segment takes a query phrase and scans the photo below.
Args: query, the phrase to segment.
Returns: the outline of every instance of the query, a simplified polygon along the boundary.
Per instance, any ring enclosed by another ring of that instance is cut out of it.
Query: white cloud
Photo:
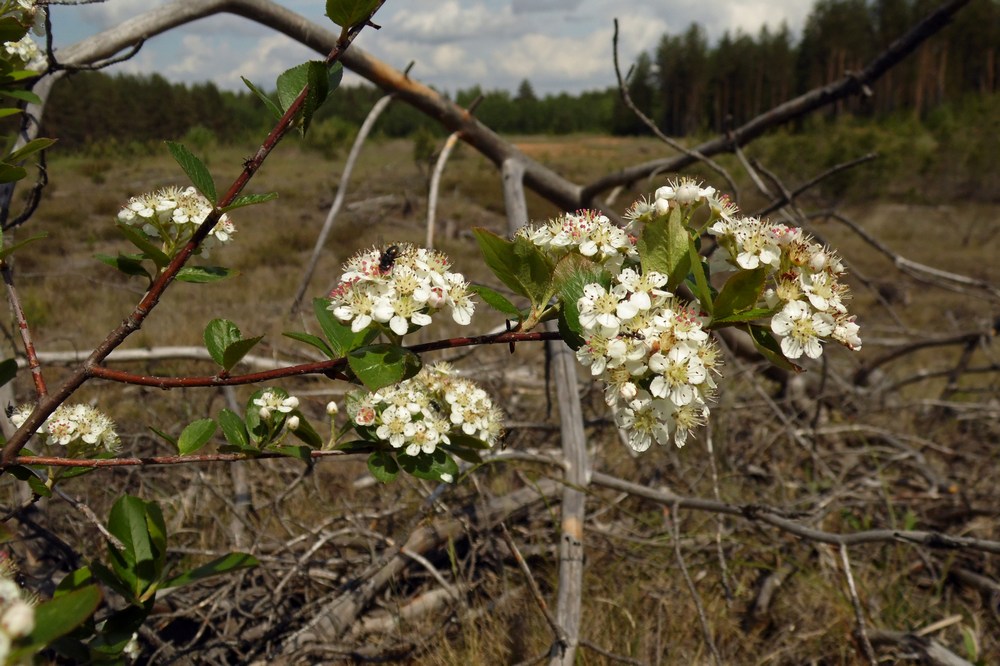
[[[491,8],[480,2],[472,3],[447,0],[443,2],[412,2],[392,16],[392,24],[386,23],[386,30],[405,39],[420,42],[438,43],[452,41],[480,41],[509,34],[518,24],[509,7],[499,9]]]

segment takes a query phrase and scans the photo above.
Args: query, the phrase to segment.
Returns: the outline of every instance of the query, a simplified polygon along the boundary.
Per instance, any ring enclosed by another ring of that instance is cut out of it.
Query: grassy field
[[[798,403],[761,377],[758,363],[729,361],[710,429],[720,483],[714,487],[703,436],[683,450],[653,450],[635,459],[622,447],[597,387],[581,384],[593,468],[642,485],[737,503],[781,506],[813,527],[844,533],[877,527],[935,530],[985,539],[1000,539],[995,477],[1000,470],[997,353],[987,344],[929,346],[883,366],[874,386],[851,386],[854,371],[902,344],[988,330],[999,314],[997,298],[974,286],[951,289],[930,273],[909,278],[841,221],[821,215],[810,220],[810,230],[838,249],[849,265],[865,346],[860,355],[832,349],[827,364],[807,368],[825,379]],[[678,569],[672,525],[680,520],[681,549],[724,663],[843,664],[863,662],[852,634],[856,621],[837,550],[743,520],[669,509],[632,496],[592,489],[588,506],[583,636],[595,646],[640,664],[712,663],[691,596]],[[487,467],[428,508],[429,486],[409,479],[377,489],[367,483],[363,462],[327,461],[308,474],[294,462],[268,461],[245,465],[251,481],[253,547],[264,563],[255,573],[205,585],[183,598],[168,597],[155,625],[163,638],[217,664],[261,657],[281,636],[271,632],[252,645],[233,628],[252,626],[246,615],[289,617],[285,632],[385,555],[385,538],[401,543],[413,529],[453,510],[556,474],[553,469],[524,462]],[[210,259],[239,271],[233,279],[210,285],[176,284],[126,348],[201,345],[204,326],[218,316],[237,322],[245,336],[266,335],[258,353],[295,361],[311,358],[309,349],[280,335],[285,330],[317,330],[307,314],[288,311],[313,244],[336,190],[343,164],[293,145],[276,150],[248,191],[277,191],[279,201],[235,212],[237,239]],[[17,284],[39,351],[90,350],[129,313],[143,288],[92,258],[128,250],[114,228],[114,215],[129,196],[170,184],[183,184],[182,173],[164,153],[123,159],[70,156],[53,158],[42,204],[23,234],[48,233],[49,238],[16,255]],[[381,632],[354,627],[332,661],[369,654],[419,664],[498,664],[525,661],[547,651],[552,635],[497,533],[453,540],[429,561],[460,590],[463,598]],[[965,574],[1000,579],[997,555],[880,543],[851,548],[853,572],[870,630],[914,632],[939,622],[927,635],[975,664],[1000,661],[1000,612],[996,595]],[[798,202],[805,212],[836,210],[900,257],[1000,286],[998,206],[959,199],[935,204],[899,195],[874,199],[847,191],[819,191]],[[425,233],[427,169],[414,161],[412,143],[397,139],[367,144],[308,295],[321,297],[336,281],[341,263],[358,248],[404,240],[421,243]],[[95,472],[65,486],[103,517],[113,499],[125,491],[162,502],[178,559],[201,561],[209,554],[233,550],[231,469],[210,465]],[[442,355],[491,388],[509,415],[507,450],[546,451],[558,446],[558,416],[549,407],[542,350],[520,344],[512,361],[505,348]],[[498,174],[489,162],[462,146],[446,169],[439,206],[439,246],[469,280],[490,281],[469,230],[480,225],[502,233],[506,223]],[[221,390],[157,390],[91,381],[79,394],[113,414],[130,456],[171,453],[147,425],[177,434],[184,423],[216,414],[227,403]],[[570,137],[521,139],[523,151],[578,183],[663,153],[652,140]],[[538,508],[509,527],[552,605],[557,577],[558,506]],[[365,617],[374,622],[437,585],[428,568],[417,566],[396,577],[374,600]],[[43,508],[45,525],[85,554],[101,553],[99,533],[55,499]],[[346,388],[323,378],[282,383],[320,423],[324,404]],[[213,373],[209,363],[162,359],[128,369],[162,375]],[[213,151],[209,165],[218,183],[228,183],[252,148]],[[663,182],[657,179],[616,197],[616,211]],[[906,662],[903,649],[875,641],[880,660]],[[414,343],[457,334],[457,326],[447,325],[414,336]],[[746,212],[766,202],[740,178]],[[533,194],[528,201],[535,220],[556,212]],[[18,400],[30,399],[31,379],[22,371],[15,382]],[[613,663],[597,651],[581,650],[578,664]],[[56,365],[44,368],[49,386],[57,386],[67,370]],[[486,313],[473,332],[485,332],[503,319]],[[41,564],[25,572],[42,580],[49,573]],[[200,634],[177,617],[213,627]],[[146,657],[156,652],[156,640],[143,636]],[[338,530],[355,531],[354,537],[319,537]],[[269,594],[279,580],[287,581],[279,598]],[[765,603],[762,590],[780,582]],[[794,173],[792,187],[812,174]],[[382,535],[359,543],[358,533]]]

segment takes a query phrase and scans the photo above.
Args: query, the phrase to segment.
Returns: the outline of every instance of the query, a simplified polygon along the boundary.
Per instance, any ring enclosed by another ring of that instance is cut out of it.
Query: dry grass
[[[810,525],[840,533],[876,527],[914,527],[997,540],[997,372],[966,376],[949,404],[937,404],[944,380],[914,382],[900,392],[860,394],[838,383],[900,336],[981,330],[997,314],[996,303],[908,281],[843,227],[829,221],[814,227],[874,284],[898,290],[891,315],[872,291],[855,284],[864,333],[873,341],[857,356],[831,349],[827,380],[800,413],[760,378],[759,367],[742,362],[728,364],[712,428],[723,501],[759,503],[810,513]],[[680,520],[682,551],[725,663],[860,664],[853,637],[854,617],[836,550],[741,520],[667,508],[613,492],[593,489],[590,496],[582,637],[605,650],[648,664],[711,663],[694,604],[677,567],[672,520]],[[254,511],[247,520],[263,566],[166,599],[154,627],[161,637],[180,647],[196,636],[176,615],[207,622],[210,628],[190,648],[201,663],[233,663],[260,657],[320,604],[385,555],[384,543],[360,536],[370,530],[402,542],[415,527],[479,500],[471,482],[463,483],[429,507],[424,500],[432,488],[413,479],[378,488],[368,487],[362,461],[329,461],[308,472],[292,461],[248,463]],[[236,278],[214,285],[177,285],[127,346],[198,345],[205,323],[218,316],[234,320],[247,336],[265,334],[264,352],[295,359],[304,351],[280,332],[315,327],[287,311],[320,224],[333,197],[342,165],[288,146],[276,152],[250,189],[279,192],[279,202],[237,212],[237,241],[212,258],[241,272]],[[50,190],[29,231],[49,231],[50,238],[17,255],[18,282],[40,350],[90,349],[126,315],[141,289],[90,258],[125,248],[111,229],[114,212],[129,195],[181,180],[180,171],[165,157],[143,158],[129,164],[75,157],[52,162]],[[453,541],[427,557],[442,574],[464,589],[465,608],[450,604],[383,634],[348,633],[341,646],[421,664],[503,664],[537,657],[549,649],[552,637],[499,536],[487,533]],[[958,581],[953,572],[961,568],[997,580],[997,557],[886,544],[851,548],[854,572],[870,628],[907,632],[957,614],[962,617],[933,635],[956,653],[983,664],[1000,660],[997,598]],[[123,491],[162,503],[178,560],[203,561],[208,554],[232,550],[233,481],[225,465],[96,472],[66,485],[101,516]],[[426,176],[414,164],[407,141],[385,141],[367,146],[310,293],[320,295],[335,281],[340,263],[356,249],[376,243],[423,239]],[[848,207],[864,228],[909,258],[1000,284],[995,248],[999,230],[995,208],[962,204],[935,208],[875,203]],[[489,386],[511,417],[508,450],[558,448],[557,417],[548,410],[541,348],[520,345],[513,360],[504,349],[477,349],[456,359],[458,366]],[[582,387],[594,468],[645,485],[709,498],[714,492],[704,446],[698,441],[682,451],[657,450],[633,459],[619,442],[597,388]],[[189,420],[215,415],[226,404],[221,393],[208,390],[170,391],[104,384],[88,386],[79,397],[98,402],[118,419],[130,454],[168,454],[168,447],[145,430],[147,424],[175,433]],[[446,173],[439,209],[456,233],[441,241],[458,269],[474,280],[488,280],[468,228],[504,226],[499,182],[493,166],[463,147]],[[572,139],[519,142],[522,150],[580,181],[658,154],[648,140]],[[558,505],[537,507],[510,527],[545,595],[554,600]],[[88,557],[101,553],[97,532],[55,500],[44,508],[44,524]],[[476,472],[483,494],[501,494],[555,471],[525,463],[504,463]],[[421,566],[413,566],[376,597],[370,612],[392,612],[437,583]],[[955,363],[960,350],[949,347],[920,352],[886,368],[886,382]],[[325,402],[345,389],[324,379],[308,378],[283,383],[319,421]],[[750,613],[767,576],[788,566],[790,572],[765,614]],[[132,370],[167,375],[213,372],[204,363],[165,361]],[[211,158],[218,183],[234,175],[247,151],[225,150]],[[802,440],[791,438],[771,407],[796,417]],[[44,559],[27,572],[39,583],[55,573]],[[246,641],[240,635],[257,625],[278,627],[277,632]],[[584,648],[577,663],[609,664],[608,658]],[[387,194],[397,198],[385,207],[349,207]],[[997,362],[987,346],[975,353],[973,366]],[[307,556],[319,533],[344,531]],[[29,397],[30,379],[23,372],[16,382],[18,398]],[[532,199],[532,213],[545,218],[553,209]],[[715,541],[718,529],[728,578],[725,582]],[[64,370],[51,366],[45,376],[55,386]],[[417,640],[417,651],[392,652],[402,643]],[[881,657],[906,661],[903,655],[882,647]],[[270,594],[291,570],[280,597]],[[448,325],[424,337],[455,334]],[[482,331],[502,320],[490,315]]]

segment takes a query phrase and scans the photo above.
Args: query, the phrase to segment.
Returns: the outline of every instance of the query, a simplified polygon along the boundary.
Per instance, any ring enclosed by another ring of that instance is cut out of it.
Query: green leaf
[[[10,246],[4,246],[0,252],[0,260],[4,260],[14,252],[19,249],[33,242],[47,237],[48,233],[46,233],[36,235]]]
[[[545,306],[551,294],[554,267],[551,261],[533,244],[525,238],[518,238],[513,241],[509,241],[485,229],[477,228],[473,231],[487,264],[497,277],[514,292],[526,297],[531,301],[533,308],[538,309]]]
[[[233,552],[170,579],[163,583],[160,589],[178,587],[202,580],[210,577],[231,572],[240,569],[255,567],[259,564],[258,560],[250,554],[239,552]]]
[[[206,327],[203,336],[204,341],[211,357],[221,366],[225,367],[225,352],[230,345],[241,340],[242,336],[240,330],[236,324],[226,319],[217,318],[212,320]]]
[[[341,451],[348,453],[365,452],[371,452],[373,445],[371,441],[363,440],[352,440],[350,441],[341,443],[334,447],[334,450]]]
[[[40,97],[36,94],[28,90],[24,90],[0,89],[0,95],[34,104],[41,104],[43,103]]]
[[[17,108],[0,108],[0,118],[8,117],[17,114],[22,113],[22,110]]]
[[[699,302],[702,310],[709,314],[713,314],[713,299],[711,286],[709,285],[705,271],[705,266],[697,246],[697,239],[691,238],[689,244],[690,270],[694,278],[694,284],[692,290]]]
[[[166,141],[167,145],[172,155],[196,187],[210,202],[214,206],[217,199],[217,193],[214,181],[206,165],[196,156],[180,143]]]
[[[250,447],[249,437],[245,423],[237,414],[227,409],[222,409],[218,417],[218,421],[227,442],[241,450]]]
[[[170,258],[154,243],[141,230],[119,221],[116,225],[122,235],[134,245],[159,268],[161,269],[170,263]]]
[[[348,363],[353,372],[369,390],[374,391],[386,386],[392,385],[416,375],[421,366],[420,357],[405,348],[388,344],[377,344],[351,351],[348,355]]]
[[[82,624],[94,614],[102,598],[100,590],[96,585],[89,585],[61,595],[40,604],[34,609],[35,617],[35,626],[33,631],[24,639],[15,643],[7,657],[5,663],[24,663],[33,655],[60,637],[69,633]]]
[[[152,432],[176,448],[178,446],[178,442],[177,438],[167,433],[152,426],[147,426]]]
[[[232,343],[227,346],[224,352],[222,364],[225,370],[229,371],[255,346],[262,340],[264,336],[257,336],[257,337],[239,340]]]
[[[688,253],[689,235],[683,224],[680,209],[675,207],[667,217],[658,217],[645,225],[636,245],[643,273],[656,271],[668,277],[666,289],[674,291],[687,275],[690,269],[690,258]]]
[[[795,372],[802,372],[803,369],[786,358],[782,352],[778,343],[767,328],[751,324],[747,326],[745,330],[750,334],[756,348],[764,357],[774,365],[783,369]]]
[[[468,290],[480,296],[485,303],[501,313],[506,315],[510,318],[520,321],[524,318],[524,314],[504,296],[498,292],[484,285],[470,285]]]
[[[6,471],[19,480],[27,482],[32,492],[36,495],[47,498],[52,496],[52,491],[30,468],[22,466],[12,466]]]
[[[398,476],[399,470],[399,466],[391,453],[384,451],[375,451],[369,457],[367,463],[368,468],[373,477],[380,482],[385,483],[391,482]]]
[[[714,302],[714,318],[723,319],[755,308],[763,290],[767,273],[766,267],[761,266],[753,270],[741,270],[732,275],[726,282]]]
[[[278,192],[272,192],[261,194],[248,194],[239,196],[229,205],[219,210],[224,213],[239,208],[264,203],[278,198]]]
[[[594,263],[575,255],[568,256],[556,266],[556,280],[559,287],[559,299],[561,304],[558,321],[559,330],[566,344],[575,350],[584,345],[583,329],[579,321],[579,312],[578,301],[582,297],[584,288],[587,284],[596,283],[608,288],[610,281],[608,276]],[[578,257],[574,261],[569,257]]]
[[[350,326],[340,322],[328,308],[330,301],[324,298],[313,299],[314,313],[321,328],[335,353],[334,359],[346,356],[349,352],[362,346],[373,340],[378,335],[378,331],[372,327],[356,333],[351,330]]]
[[[294,436],[313,449],[318,449],[323,446],[324,441],[315,429],[302,413],[298,410],[295,410],[289,414],[299,417],[299,425],[296,429],[291,431]]]
[[[71,572],[64,577],[56,587],[53,596],[55,598],[72,591],[77,590],[94,583],[94,577],[89,567],[83,566]]]
[[[262,90],[246,78],[241,76],[242,82],[263,102],[265,106],[271,113],[276,120],[281,118],[283,113],[277,104]]]
[[[751,322],[767,318],[776,314],[777,310],[769,308],[755,308],[734,314],[728,317],[722,317],[714,316],[706,327],[712,329],[734,324]]]
[[[0,184],[14,182],[22,179],[27,176],[27,171],[22,167],[12,165],[4,163],[0,163]]]
[[[308,87],[308,92],[303,105],[301,130],[304,136],[308,129],[315,112],[327,98],[329,89],[329,77],[325,63],[318,61],[308,61],[306,70]]]
[[[212,437],[215,433],[217,428],[216,422],[212,419],[201,419],[193,422],[184,428],[178,440],[178,450],[181,455],[188,455],[202,448]]]
[[[120,551],[109,542],[108,546],[114,568],[119,577],[129,585],[133,600],[141,600],[143,596],[158,580],[165,558],[165,527],[159,507],[153,502],[147,503],[136,497],[125,495],[114,504],[109,515],[108,529],[122,543],[124,550]]]
[[[406,472],[418,478],[434,481],[444,481],[441,474],[448,474],[451,478],[449,482],[454,480],[460,471],[454,459],[443,448],[438,448],[431,454],[421,454],[417,456],[400,455],[398,461],[400,467]]]
[[[0,363],[0,386],[3,386],[15,378],[18,369],[17,360],[12,358],[10,359],[6,359]]]
[[[272,446],[267,448],[268,451],[274,452],[286,457],[297,459],[309,465],[313,464],[311,453],[312,449],[307,446],[284,445],[280,446]]]
[[[326,356],[331,359],[340,358],[330,347],[325,341],[317,336],[306,333],[296,332],[284,332],[283,335],[290,338],[310,345],[318,349]]]
[[[0,18],[0,43],[13,41],[14,42],[18,41],[24,37],[30,28],[28,25],[24,25],[14,16],[9,15]]]
[[[237,272],[229,268],[213,266],[185,266],[177,273],[176,280],[189,283],[207,283],[219,281],[234,276]]]
[[[378,0],[326,0],[326,15],[336,24],[346,30],[369,18],[379,4]]]
[[[55,139],[45,138],[37,138],[30,141],[20,148],[7,156],[4,161],[12,163],[17,162],[36,152],[46,149],[55,143]]]
[[[126,255],[120,254],[115,257],[107,255],[99,254],[94,256],[104,264],[108,265],[129,276],[142,276],[152,281],[153,277],[142,265],[142,255]]]

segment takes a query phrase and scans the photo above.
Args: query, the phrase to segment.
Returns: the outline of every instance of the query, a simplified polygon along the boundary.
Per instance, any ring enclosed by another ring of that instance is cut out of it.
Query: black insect
[[[382,252],[379,258],[379,271],[382,273],[387,273],[392,270],[395,262],[400,253],[400,248],[395,245],[390,245]]]
[[[5,413],[8,418],[10,418],[14,413],[16,409],[13,404],[8,403],[8,404],[5,409]]]

